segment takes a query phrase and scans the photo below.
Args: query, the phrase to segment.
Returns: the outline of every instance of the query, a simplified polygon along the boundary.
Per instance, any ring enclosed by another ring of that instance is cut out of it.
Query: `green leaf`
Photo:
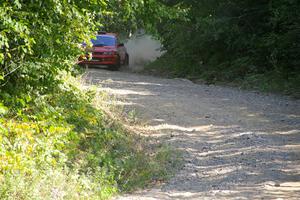
[[[3,115],[7,113],[8,112],[8,108],[1,103],[0,104],[0,115]]]

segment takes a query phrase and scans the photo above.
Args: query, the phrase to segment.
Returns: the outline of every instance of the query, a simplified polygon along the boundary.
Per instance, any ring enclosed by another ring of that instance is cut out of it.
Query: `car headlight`
[[[104,52],[103,55],[114,55],[114,52]]]

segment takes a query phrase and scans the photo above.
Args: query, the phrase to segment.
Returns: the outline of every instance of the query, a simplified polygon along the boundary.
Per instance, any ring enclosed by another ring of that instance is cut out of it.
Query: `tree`
[[[162,0],[167,5],[185,12],[184,17],[174,19],[163,22],[163,28],[159,28],[163,43],[169,54],[179,59],[179,64],[174,66],[183,74],[206,74],[213,79],[226,80],[242,79],[252,74],[259,74],[276,73],[286,78],[295,77],[299,70],[299,56],[300,50],[299,41],[300,20],[300,16],[298,11],[300,7],[299,1],[293,0],[280,0],[278,1],[266,0],[255,1],[251,0],[245,0],[241,1],[235,0]]]

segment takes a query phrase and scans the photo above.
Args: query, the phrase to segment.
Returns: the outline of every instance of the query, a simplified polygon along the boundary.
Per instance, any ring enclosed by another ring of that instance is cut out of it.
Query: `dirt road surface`
[[[256,92],[242,91],[236,88],[192,84],[189,80],[175,79],[166,79],[140,75],[126,72],[114,72],[96,69],[89,69],[86,79],[88,83],[96,85],[101,84],[100,90],[106,91],[117,96],[120,104],[124,105],[126,111],[135,110],[139,119],[147,123],[146,128],[155,132],[152,136],[160,139],[178,149],[183,151],[184,166],[177,174],[166,183],[158,187],[115,198],[121,200],[152,200],[157,199],[161,200],[178,199],[300,199],[300,101],[274,95],[260,94]]]

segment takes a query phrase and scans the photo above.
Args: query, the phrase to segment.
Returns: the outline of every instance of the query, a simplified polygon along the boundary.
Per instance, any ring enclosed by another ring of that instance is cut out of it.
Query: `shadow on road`
[[[123,198],[140,199],[137,197],[160,199],[202,199],[206,198],[265,199],[273,199],[277,198],[290,199],[297,199],[300,195],[300,106],[299,101],[273,95],[260,95],[253,92],[246,92],[235,89],[215,86],[196,85],[186,80],[162,79],[148,76],[144,76],[122,72],[113,72],[93,69],[88,71],[87,83],[96,85],[101,84],[98,90],[102,90],[116,96],[119,101],[115,102],[123,106],[125,112],[136,111],[139,120],[147,122],[145,126],[136,128],[148,132],[150,136],[169,144],[184,152],[185,165],[181,171],[167,183],[157,190],[144,191],[138,194]]]

